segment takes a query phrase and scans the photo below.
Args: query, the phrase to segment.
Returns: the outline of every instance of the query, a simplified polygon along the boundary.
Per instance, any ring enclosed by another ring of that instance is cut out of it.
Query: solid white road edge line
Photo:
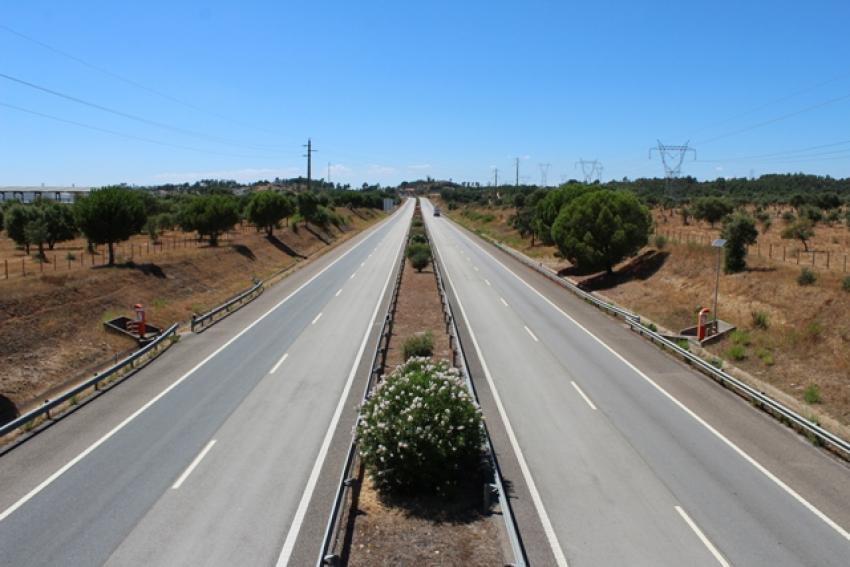
[[[574,388],[591,408],[594,410],[597,410],[597,408],[587,395],[583,391],[578,385],[575,381],[571,381],[571,383]]]
[[[717,560],[720,565],[724,567],[730,567],[730,565],[709,539],[705,536],[703,532],[689,516],[680,506],[676,505],[675,509],[697,536],[705,546]]]
[[[556,310],[606,349],[676,405],[708,430],[736,453],[826,524],[850,542],[850,533],[839,525],[757,461],[694,412],[612,348],[565,312],[539,291],[458,229],[452,226],[453,230],[457,231],[464,238],[540,297]]]
[[[288,532],[275,567],[283,567],[288,565],[293,550],[310,501],[316,485],[334,434],[356,373],[367,344],[370,333],[375,322],[380,307],[391,281],[396,264],[396,260],[394,260],[389,271],[383,290],[379,297],[365,331],[359,349],[319,451]],[[401,243],[394,258],[398,258],[405,240],[401,238]]]
[[[359,242],[301,285],[282,300],[205,358],[186,373],[126,418],[91,445],[39,484],[0,514],[0,522],[6,518],[92,452],[150,407],[193,374],[200,368],[273,312],[282,305],[323,274],[329,269],[365,242],[369,240],[371,235],[368,235]],[[385,222],[393,218],[391,216],[373,229],[377,230]]]
[[[530,329],[526,326],[524,326],[525,331],[528,333],[535,342],[539,342],[539,340]]]
[[[213,438],[202,450],[190,464],[172,486],[172,490],[177,490],[194,470],[217,441]]]
[[[312,321],[311,325],[315,325],[316,323],[321,317],[323,313],[324,312],[320,312]]]
[[[518,461],[523,476],[528,488],[556,562],[559,567],[568,567],[567,561],[537,488],[503,405],[499,394],[467,316],[447,268],[445,274],[456,300],[467,329],[480,362],[510,442]]]
[[[271,373],[275,373],[278,369],[288,357],[288,353],[285,353],[273,367],[270,372]]]

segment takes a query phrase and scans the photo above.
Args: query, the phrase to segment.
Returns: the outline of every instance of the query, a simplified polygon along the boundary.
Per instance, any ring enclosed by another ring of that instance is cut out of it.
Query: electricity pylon
[[[541,176],[541,187],[547,187],[547,181],[548,171],[551,164],[549,163],[541,163],[539,164]]]
[[[587,160],[581,159],[575,163],[576,167],[580,166],[583,174],[585,183],[588,184],[592,183],[594,180],[601,181],[601,179],[603,168],[602,163],[598,160]]]
[[[670,193],[673,180],[681,174],[682,165],[686,156],[689,152],[693,153],[694,160],[696,160],[696,149],[689,147],[689,141],[682,145],[665,145],[658,139],[658,145],[649,149],[649,157],[651,160],[653,151],[657,151],[661,158],[665,173],[666,185],[668,191]]]

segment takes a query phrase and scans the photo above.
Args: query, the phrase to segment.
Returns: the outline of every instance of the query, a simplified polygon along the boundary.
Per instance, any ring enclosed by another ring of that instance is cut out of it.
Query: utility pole
[[[494,187],[498,187],[498,168],[493,168],[494,172]]]
[[[518,157],[516,158],[515,159],[515,167],[516,171],[515,186],[518,187],[519,185],[519,166],[520,158]]]
[[[548,171],[551,164],[549,163],[541,163],[539,164],[541,175],[541,187],[547,187],[547,181]]]
[[[307,147],[307,152],[303,157],[307,157],[307,190],[309,191],[311,187],[311,167],[312,153],[317,152],[312,147],[311,139],[308,137],[308,143],[303,147]]]

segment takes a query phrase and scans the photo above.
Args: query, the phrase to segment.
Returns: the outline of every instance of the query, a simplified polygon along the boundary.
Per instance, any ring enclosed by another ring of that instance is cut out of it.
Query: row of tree
[[[196,232],[213,246],[217,245],[220,237],[244,218],[271,237],[275,229],[297,214],[302,221],[323,229],[343,225],[344,219],[333,210],[334,205],[355,208],[379,208],[383,206],[382,194],[340,190],[332,196],[326,193],[302,192],[296,195],[275,191],[257,191],[237,198],[230,191],[212,190],[198,194],[155,197],[151,192],[119,186],[113,186],[95,190],[69,205],[41,199],[32,204],[12,202],[4,204],[0,220],[8,236],[29,253],[31,245],[37,247],[39,256],[43,259],[46,245],[51,250],[57,242],[73,239],[82,233],[91,244],[107,245],[110,265],[114,264],[114,245],[146,229],[154,241],[162,231],[179,227],[186,232]]]

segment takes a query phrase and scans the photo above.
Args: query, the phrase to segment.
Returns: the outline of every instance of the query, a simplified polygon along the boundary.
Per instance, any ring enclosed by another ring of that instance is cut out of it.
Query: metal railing
[[[99,383],[112,377],[127,367],[135,368],[137,361],[149,353],[158,349],[164,342],[169,341],[175,335],[179,325],[175,323],[154,340],[117,363],[101,372],[95,373],[93,377],[67,390],[55,398],[45,401],[42,405],[19,417],[12,421],[0,426],[0,437],[28,424],[40,416],[45,415],[49,418],[49,412],[92,386],[96,389]]]
[[[644,325],[638,315],[600,299],[563,278],[546,266],[490,237],[479,234],[482,238],[522,263],[540,273],[596,307],[614,316],[621,317],[631,329],[660,347],[682,358],[688,363],[726,387],[735,392],[804,434],[817,444],[825,446],[843,458],[850,460],[850,442],[828,431],[812,420],[804,417],[773,398],[738,379]]]
[[[318,560],[316,566],[336,565],[340,558],[339,553],[335,551],[339,527],[340,513],[349,490],[354,483],[352,472],[356,459],[357,449],[356,434],[353,434],[344,465],[337,487],[333,504],[324,535]],[[377,380],[385,370],[388,348],[398,301],[398,296],[404,269],[405,246],[400,251],[397,259],[398,271],[392,290],[390,300],[381,330],[376,342],[368,377],[361,400],[361,406],[367,401],[371,394],[372,389]],[[361,418],[359,413],[353,431],[356,431]],[[405,234],[405,243],[408,238]]]
[[[479,400],[464,352],[462,342],[442,274],[441,261],[438,250],[431,243],[432,263],[439,292],[453,357],[453,364],[461,369],[468,388],[476,401]],[[523,545],[510,503],[503,485],[501,472],[486,423],[484,423],[485,441],[485,449],[494,474],[494,490],[498,496],[501,511],[513,556],[513,561],[510,565],[517,567],[525,567],[527,560]],[[426,224],[425,229],[429,242],[431,242],[430,234]]]
[[[201,315],[193,315],[191,320],[190,327],[191,331],[195,332],[199,327],[202,331],[205,326],[214,322],[214,318],[220,313],[225,312],[229,314],[233,306],[244,301],[250,301],[263,292],[263,282],[259,281],[255,281],[255,285],[248,289],[238,294],[220,305]]]

